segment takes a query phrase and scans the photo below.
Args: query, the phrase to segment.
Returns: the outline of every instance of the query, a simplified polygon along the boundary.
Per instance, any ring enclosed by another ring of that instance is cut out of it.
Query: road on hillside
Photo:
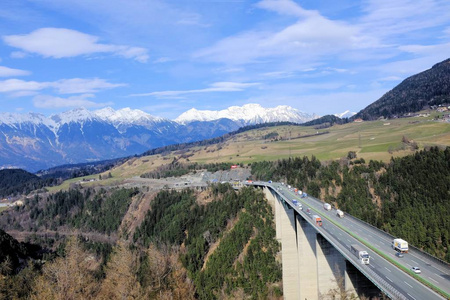
[[[309,196],[305,198],[301,198],[285,186],[279,183],[262,183],[260,184],[270,186],[276,191],[283,196],[288,203],[301,215],[306,219],[311,220],[310,215],[305,212],[308,207],[312,210],[311,214],[316,214],[322,217],[323,222],[323,226],[318,229],[326,239],[327,236],[335,241],[339,250],[348,256],[355,266],[362,271],[366,271],[366,275],[375,274],[404,295],[408,299],[443,299],[443,298],[411,276],[378,254],[362,244],[348,233],[346,231],[351,232],[368,243],[410,270],[412,266],[417,266],[421,268],[422,274],[413,276],[420,276],[447,293],[450,293],[450,270],[448,265],[437,263],[429,256],[418,251],[412,250],[402,258],[395,257],[395,250],[391,249],[392,237],[386,233],[357,219],[347,215],[343,218],[337,217],[335,208],[327,212],[323,207],[323,202],[315,198]],[[369,253],[371,257],[370,261],[370,265],[361,265],[358,260],[354,259],[349,249],[351,244],[358,244],[363,246]],[[292,203],[293,198],[303,204],[303,210],[301,210]],[[333,222],[345,229],[343,230],[331,222]]]

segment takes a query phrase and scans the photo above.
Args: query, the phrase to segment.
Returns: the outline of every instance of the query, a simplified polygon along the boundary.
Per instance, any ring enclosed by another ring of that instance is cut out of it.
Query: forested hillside
[[[379,99],[362,110],[351,118],[361,118],[365,120],[375,120],[382,116],[388,118],[395,116],[401,116],[409,112],[416,112],[421,110],[427,106],[445,104],[450,104],[450,58],[435,65],[430,69],[410,77],[406,79]]]
[[[0,213],[0,227],[30,234],[29,238],[53,249],[56,258],[50,259],[43,265],[31,265],[15,275],[8,273],[0,283],[0,298],[17,299],[30,297],[34,299],[213,299],[235,298],[281,299],[281,264],[275,259],[281,247],[275,239],[275,234],[272,210],[261,192],[251,188],[245,188],[238,192],[227,185],[218,184],[203,192],[190,190],[163,190],[155,196],[141,222],[131,236],[125,229],[131,225],[123,221],[128,212],[137,208],[144,196],[143,192],[136,189],[72,189],[29,199],[25,206]],[[13,284],[26,280],[27,284]],[[12,239],[12,245],[21,245]]]
[[[448,216],[450,210],[450,147],[444,150],[435,147],[401,158],[394,158],[387,164],[377,161],[371,161],[367,163],[362,159],[336,161],[323,165],[315,158],[296,158],[271,162],[252,163],[252,170],[256,179],[284,181],[305,191],[314,196],[331,203],[350,214],[361,219],[409,242],[414,245],[450,263],[450,256],[449,248],[450,220]]]
[[[0,197],[5,197],[14,195],[19,194],[26,194],[34,190],[39,189],[45,186],[49,186],[55,184],[57,180],[50,178],[44,180],[37,176],[24,170],[20,169],[5,169],[0,171]]]
[[[256,299],[263,299],[282,295],[279,285],[273,285],[281,281],[281,265],[275,261],[275,256],[279,250],[279,245],[275,238],[275,231],[273,227],[273,214],[270,205],[264,200],[262,193],[251,188],[245,188],[238,194],[228,185],[219,184],[212,189],[211,196],[215,199],[222,198],[205,205],[198,205],[192,192],[161,192],[156,199],[141,226],[135,233],[134,240],[144,245],[159,241],[179,246],[183,245],[186,249],[181,256],[181,260],[188,273],[193,280],[196,287],[196,293],[199,299],[215,299],[224,293],[235,299],[238,295],[244,295]],[[217,247],[214,252],[210,252],[213,247]],[[232,229],[226,230],[230,225]]]

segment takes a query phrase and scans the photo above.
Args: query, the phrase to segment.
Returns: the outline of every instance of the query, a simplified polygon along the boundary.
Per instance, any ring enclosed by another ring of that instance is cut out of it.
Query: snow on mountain
[[[110,107],[106,107],[108,108],[101,109],[94,112],[97,116],[103,120],[111,122],[114,124],[145,124],[159,122],[164,121],[164,118],[156,117],[137,109],[124,108],[116,111]]]
[[[79,108],[64,112],[59,114],[51,115],[50,118],[54,121],[60,126],[64,124],[77,123],[82,123],[88,121],[100,121],[101,119],[96,115],[92,112],[82,107],[83,108]]]
[[[336,117],[343,118],[349,118],[356,114],[356,112],[351,112],[348,110],[346,110],[346,111],[342,113],[334,114]]]
[[[237,106],[232,106],[226,109],[218,111],[204,110],[198,110],[193,108],[183,113],[174,120],[181,124],[187,124],[196,121],[211,121],[223,118],[232,119],[230,120],[243,122],[243,125],[272,122],[290,121],[288,122],[302,123],[317,118],[316,114],[310,115],[302,112],[289,106],[284,105],[273,108],[264,108],[258,104],[246,104],[241,107]]]
[[[43,115],[42,114],[34,113],[23,114],[17,113],[0,113],[0,124],[5,124],[11,126],[15,126],[15,124],[28,123],[30,123],[36,125],[40,125],[42,124],[51,127],[51,126],[55,126],[55,122],[49,119]]]
[[[75,109],[47,117],[43,115],[34,113],[23,114],[15,113],[0,113],[0,149],[0,167],[13,166],[31,170],[42,169],[59,165],[94,161],[139,154],[158,147],[213,138],[235,130],[242,126],[267,122],[287,121],[301,123],[318,117],[303,113],[298,110],[288,106],[280,106],[273,108],[264,108],[257,104],[248,104],[241,107],[233,106],[221,111],[204,111],[192,109],[181,115],[177,120],[186,123],[186,125],[167,119],[152,116],[142,111],[128,108],[117,110],[106,108],[95,111],[90,111],[84,108]]]

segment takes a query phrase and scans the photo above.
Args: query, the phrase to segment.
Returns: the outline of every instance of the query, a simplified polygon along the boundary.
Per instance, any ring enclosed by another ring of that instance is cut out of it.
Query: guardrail
[[[348,255],[349,250],[339,244],[335,238],[330,235],[323,229],[319,227],[315,226],[311,219],[307,217],[303,211],[298,213],[309,223],[336,249],[349,261],[351,261],[355,267],[371,281],[382,291],[386,294],[389,298],[397,300],[409,300],[404,295],[385,280],[369,268],[363,268],[360,264],[358,259],[357,261],[352,254]]]
[[[419,252],[419,253],[424,255],[438,263],[447,268],[450,268],[450,264],[426,252],[420,249],[413,245],[408,242],[409,247],[414,249],[414,251]],[[391,239],[397,238],[398,237],[392,235],[389,233],[382,230],[377,227],[373,226],[373,225],[353,216],[350,214],[346,213],[346,216],[348,216],[352,219],[363,223],[367,226],[368,226],[378,231],[378,232],[383,234]]]
[[[392,259],[363,239],[356,235],[346,228],[336,223],[327,216],[324,216],[326,219],[342,230],[350,235],[373,251],[396,266],[422,283],[426,286],[437,292],[448,299],[450,299],[450,295],[422,277],[418,276],[408,269],[396,261]],[[391,235],[371,225],[352,216],[347,214],[349,216],[354,219],[362,222],[370,226],[384,234],[391,237]],[[279,195],[283,198],[289,200],[285,195],[281,193],[270,185],[261,184],[266,187],[269,187]],[[319,231],[309,218],[304,218],[320,232],[323,230],[321,228]],[[319,202],[323,202],[313,197],[308,197]],[[317,210],[311,207],[311,209],[317,212]],[[345,255],[344,255],[347,259],[349,258]],[[374,281],[374,284],[378,285]],[[403,299],[402,297],[397,299]],[[358,266],[357,268],[361,270]],[[339,246],[336,248],[339,249]],[[341,250],[341,254],[343,254]]]

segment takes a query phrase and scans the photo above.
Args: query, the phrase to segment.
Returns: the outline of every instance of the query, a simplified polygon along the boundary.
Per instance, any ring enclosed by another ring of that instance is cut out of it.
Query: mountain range
[[[237,129],[243,126],[262,123],[287,121],[297,123],[302,123],[316,118],[319,116],[307,114],[288,106],[280,106],[273,108],[264,108],[257,104],[248,104],[241,107],[235,106],[219,111],[204,111],[192,109],[182,114],[175,120],[171,120],[153,116],[140,110],[127,108],[116,110],[109,108],[93,111],[80,108],[47,117],[41,114],[31,113],[26,114],[10,113],[0,113],[0,167],[5,168],[20,168],[33,171],[49,168],[57,165],[89,162],[139,154],[150,149],[177,143],[183,143],[201,140],[219,136]]]

